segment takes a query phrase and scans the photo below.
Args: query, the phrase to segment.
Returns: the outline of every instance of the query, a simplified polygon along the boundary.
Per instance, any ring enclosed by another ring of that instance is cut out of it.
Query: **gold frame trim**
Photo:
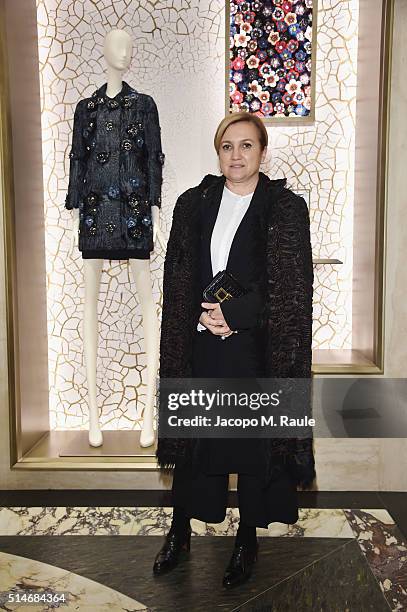
[[[390,105],[391,91],[392,63],[394,14],[394,0],[384,0],[382,11],[381,49],[380,80],[379,102],[381,110],[379,114],[377,162],[376,215],[376,229],[375,242],[377,246],[375,264],[375,280],[374,313],[375,324],[373,349],[375,362],[380,374],[384,374],[385,319],[385,306],[384,301],[385,293],[386,253],[387,242],[386,237],[386,229],[388,206],[388,180],[389,146]]]
[[[10,468],[20,470],[121,470],[157,470],[157,465],[154,457],[138,457],[120,459],[107,456],[100,459],[66,458],[57,459],[48,457],[40,459],[19,458],[18,444],[20,425],[18,417],[19,395],[19,373],[16,365],[18,329],[15,315],[16,299],[15,282],[16,262],[15,258],[13,164],[10,106],[4,0],[0,0],[0,151],[1,193],[3,200],[4,246],[7,343],[7,369],[10,427]],[[313,372],[316,376],[337,374],[353,375],[358,374],[375,375],[384,373],[384,325],[385,253],[385,226],[387,215],[387,195],[389,135],[389,119],[394,11],[394,0],[383,0],[383,11],[381,41],[382,48],[380,72],[380,102],[378,155],[377,204],[375,280],[375,300],[374,361],[371,365],[363,364],[314,365]],[[226,62],[229,63],[229,33],[226,38]],[[289,125],[294,125],[294,120],[306,126],[306,119],[290,119]],[[229,3],[226,5],[226,24],[229,19]],[[277,120],[278,125],[285,125],[282,120]],[[270,123],[276,123],[273,119],[264,121]],[[317,27],[315,18],[313,28]],[[314,68],[314,87],[316,77]],[[228,86],[226,92],[228,104]],[[226,75],[228,84],[228,69]]]
[[[286,127],[300,125],[305,126],[315,124],[315,103],[316,81],[316,59],[317,45],[315,43],[317,34],[318,0],[314,0],[313,13],[312,36],[312,42],[311,61],[312,65],[311,74],[311,96],[312,104],[310,114],[306,117],[260,118],[266,126],[275,125]],[[229,25],[230,21],[230,0],[227,0],[225,8],[225,115],[231,114],[230,105],[229,89],[230,57],[230,45],[229,41],[230,35]]]
[[[6,28],[5,1],[1,0],[0,5],[0,160],[0,175],[1,186],[0,191],[3,201],[2,219],[4,231],[3,253],[4,259],[5,285],[4,289],[6,301],[5,305],[7,336],[6,340],[7,348],[7,365],[9,428],[10,454],[10,467],[13,467],[18,457],[18,441],[21,435],[18,387],[19,374],[16,366],[17,350],[17,329],[14,323],[17,296],[13,281],[16,273],[15,249],[14,186],[13,151],[12,140],[11,117]]]

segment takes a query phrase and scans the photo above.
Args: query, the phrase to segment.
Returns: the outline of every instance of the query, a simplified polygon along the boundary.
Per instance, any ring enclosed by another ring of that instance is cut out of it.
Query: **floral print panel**
[[[262,118],[308,117],[311,113],[312,105],[312,56],[312,42],[313,0],[271,0],[246,2],[242,0],[232,0],[230,4],[230,47],[229,110],[233,112],[243,111],[255,114]]]

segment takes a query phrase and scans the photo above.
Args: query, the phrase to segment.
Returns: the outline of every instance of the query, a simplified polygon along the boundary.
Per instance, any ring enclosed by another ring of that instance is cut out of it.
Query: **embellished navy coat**
[[[151,205],[161,206],[162,167],[164,162],[164,155],[161,148],[160,128],[157,107],[152,97],[138,92],[123,81],[122,89],[113,99],[106,95],[106,83],[90,97],[79,101],[75,109],[70,165],[69,185],[65,205],[67,209],[79,208],[79,247],[81,251],[92,250],[109,251],[125,249],[151,251],[153,247]]]
[[[261,172],[254,196],[263,203],[264,217],[263,221],[264,233],[259,238],[265,246],[266,272],[261,282],[261,292],[264,297],[264,305],[260,317],[260,326],[264,335],[264,362],[265,378],[311,378],[311,368],[313,273],[309,215],[305,200],[286,188],[286,179],[271,180]],[[201,311],[200,259],[203,222],[202,218],[220,195],[225,181],[223,176],[207,175],[199,186],[189,189],[179,197],[175,207],[164,267],[160,362],[160,378],[191,378],[193,338]],[[258,439],[263,456],[267,480],[275,479],[282,470],[289,470],[297,484],[305,488],[310,486],[316,476],[312,438],[303,439],[297,438],[275,439]],[[177,465],[191,465],[198,470],[202,462],[202,440],[159,437],[156,454],[160,468],[164,471],[170,471]],[[309,386],[302,397],[307,414],[311,416],[311,399]],[[165,405],[159,404],[159,416]]]

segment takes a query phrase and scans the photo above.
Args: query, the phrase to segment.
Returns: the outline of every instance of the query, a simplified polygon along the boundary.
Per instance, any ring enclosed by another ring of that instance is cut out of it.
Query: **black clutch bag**
[[[225,270],[224,270],[217,273],[209,284],[204,290],[203,293],[204,301],[211,303],[221,303],[226,300],[237,297],[241,297],[247,293],[247,291],[236,279],[233,275]]]

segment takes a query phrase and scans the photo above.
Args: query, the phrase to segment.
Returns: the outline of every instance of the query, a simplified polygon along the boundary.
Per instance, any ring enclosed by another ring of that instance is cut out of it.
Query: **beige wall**
[[[404,376],[407,362],[407,306],[405,302],[405,288],[407,284],[407,226],[404,213],[406,201],[404,180],[407,136],[407,84],[405,78],[407,67],[407,41],[404,35],[407,27],[407,3],[403,0],[395,0],[395,19],[393,56],[390,139],[389,179],[385,289],[386,293],[385,312],[385,377]],[[407,490],[407,475],[405,469],[407,458],[407,440],[319,440],[316,445],[317,454],[318,486],[322,490]],[[8,395],[6,369],[6,332],[4,278],[4,257],[0,257],[0,489],[35,488],[158,488],[165,486],[157,474],[151,472],[113,473],[29,471],[21,472],[10,470],[9,455]],[[0,236],[3,232],[3,219],[0,215]]]

